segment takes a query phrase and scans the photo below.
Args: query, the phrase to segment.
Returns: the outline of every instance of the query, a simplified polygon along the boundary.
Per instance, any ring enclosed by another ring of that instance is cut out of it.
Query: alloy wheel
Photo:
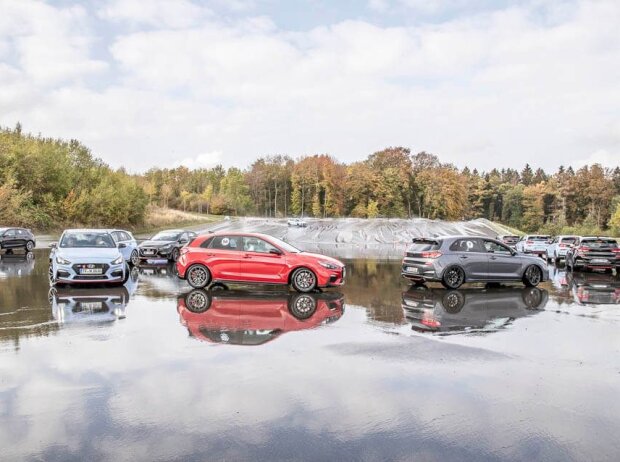
[[[316,278],[314,274],[311,270],[305,269],[300,269],[295,272],[293,278],[294,286],[296,290],[303,292],[308,292],[315,288],[316,284]]]
[[[201,265],[197,265],[190,268],[187,273],[187,279],[189,283],[192,287],[198,288],[202,288],[206,286],[210,279],[210,275],[207,268]]]
[[[131,255],[130,260],[132,266],[138,266],[140,261],[139,256],[137,250],[134,250]]]

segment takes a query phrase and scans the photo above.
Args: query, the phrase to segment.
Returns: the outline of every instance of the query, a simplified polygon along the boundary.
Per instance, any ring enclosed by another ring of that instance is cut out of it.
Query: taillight
[[[561,248],[565,248],[568,246],[565,244],[559,244],[559,247]]]
[[[581,246],[577,248],[577,251],[580,252],[588,252],[590,249],[589,248],[584,246]]]
[[[610,250],[614,253],[620,254],[620,248],[613,248]]]
[[[428,258],[435,259],[441,256],[443,254],[439,251],[429,251],[427,252],[422,252],[421,254],[422,258]]]
[[[526,244],[530,245],[534,243],[533,241],[529,240],[525,242],[527,243]]]

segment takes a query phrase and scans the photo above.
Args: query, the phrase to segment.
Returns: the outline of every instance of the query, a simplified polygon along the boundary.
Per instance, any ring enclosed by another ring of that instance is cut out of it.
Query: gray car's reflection
[[[405,317],[414,330],[421,332],[456,333],[465,332],[493,332],[506,326],[516,319],[534,314],[543,310],[548,300],[548,292],[544,289],[537,288],[497,287],[477,288],[458,290],[432,289],[418,286],[414,286],[402,294],[402,305]]]
[[[262,293],[254,291],[228,290],[219,286],[219,290],[206,290],[197,289],[179,297],[177,307],[181,324],[187,327],[190,336],[208,342],[241,345],[260,345],[270,341],[287,332],[309,329],[337,321],[344,313],[344,298],[342,294],[334,292],[304,294],[281,292]]]
[[[53,319],[60,324],[107,323],[126,318],[127,308],[131,295],[137,290],[139,272],[135,267],[130,274],[128,281],[122,286],[79,287],[69,286],[53,287],[49,289],[48,298],[51,306]]]
[[[0,279],[6,279],[16,277],[21,277],[29,275],[32,273],[35,267],[35,256],[33,252],[28,252],[24,254],[8,254],[0,255]]]

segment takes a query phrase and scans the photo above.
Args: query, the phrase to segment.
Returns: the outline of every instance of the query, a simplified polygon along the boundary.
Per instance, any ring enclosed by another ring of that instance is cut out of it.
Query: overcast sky
[[[486,170],[495,167],[522,167],[525,162],[548,169],[597,161],[610,166],[620,165],[620,1],[374,0],[152,0],[68,1],[0,0],[0,125],[12,127],[20,120],[25,131],[56,137],[79,139],[112,166],[139,172],[153,166],[247,166],[258,156],[274,154],[305,155],[325,152],[349,163],[390,145],[437,153],[443,161]]]

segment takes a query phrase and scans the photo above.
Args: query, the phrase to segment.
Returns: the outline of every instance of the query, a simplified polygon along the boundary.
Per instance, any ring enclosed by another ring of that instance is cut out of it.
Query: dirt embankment
[[[228,220],[213,226],[208,226],[203,230],[257,232],[276,236],[306,251],[321,252],[343,258],[369,257],[374,258],[401,258],[404,250],[414,237],[449,235],[476,235],[493,237],[504,233],[509,234],[508,230],[497,224],[482,219],[469,221],[451,222],[423,219],[308,219],[306,228],[288,227],[286,219],[244,218]]]

